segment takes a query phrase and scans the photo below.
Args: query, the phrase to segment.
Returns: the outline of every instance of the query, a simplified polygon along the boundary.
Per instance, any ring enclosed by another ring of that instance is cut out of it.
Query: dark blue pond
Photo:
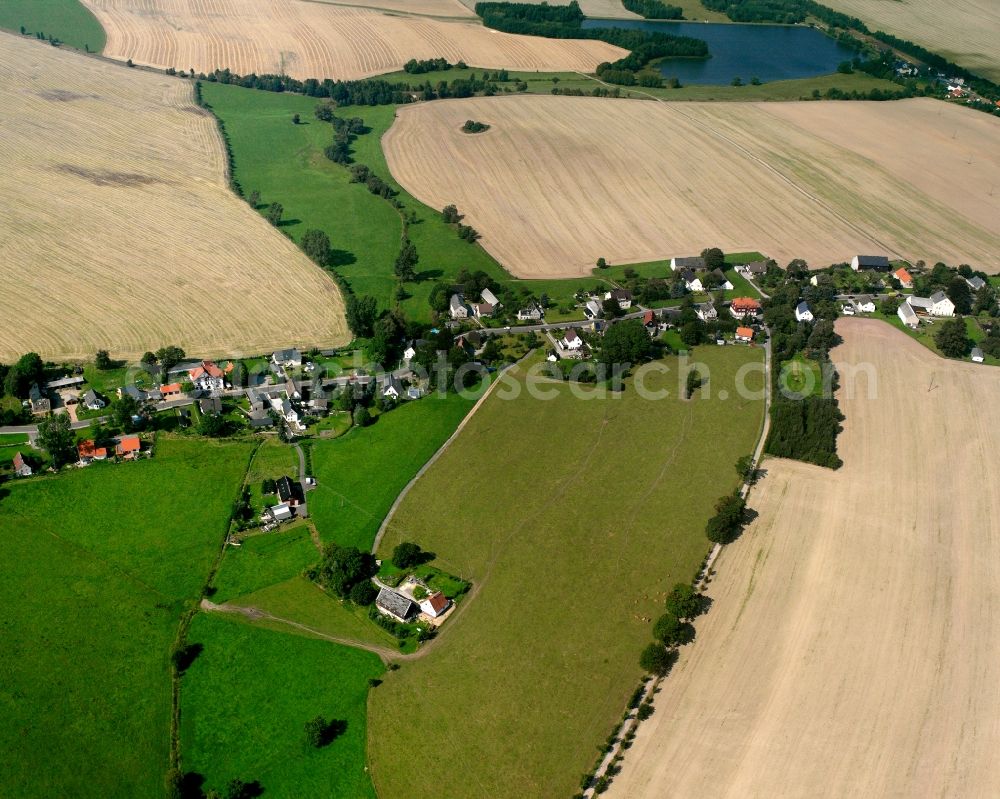
[[[621,27],[694,37],[707,41],[711,57],[707,59],[669,59],[661,63],[661,71],[665,77],[678,77],[682,84],[729,84],[736,76],[748,83],[754,76],[764,82],[817,76],[834,72],[840,63],[853,57],[855,53],[819,31],[808,27],[793,26],[675,22],[653,22],[641,20],[616,20],[588,19],[583,22],[583,27]]]

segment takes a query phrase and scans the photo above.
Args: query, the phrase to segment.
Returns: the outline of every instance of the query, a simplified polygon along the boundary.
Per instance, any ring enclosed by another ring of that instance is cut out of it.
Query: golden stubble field
[[[922,45],[975,72],[995,81],[1000,80],[1000,5],[994,0],[961,0],[945,3],[940,0],[829,0],[828,6],[861,19],[872,29],[880,29]]]
[[[293,343],[335,346],[348,340],[342,298],[334,282],[282,235],[227,189],[224,150],[213,118],[194,104],[190,83],[117,66],[0,33],[0,193],[5,211],[0,217],[0,320],[0,359],[6,361],[30,350],[48,357],[91,357],[99,347],[124,358],[173,342],[193,353],[215,355],[257,352]]]
[[[909,259],[973,264],[990,271],[1000,271],[1000,119],[929,99],[897,102],[684,103],[566,97],[520,96],[441,101],[402,108],[382,143],[393,175],[414,195],[437,209],[453,202],[482,235],[482,244],[506,267],[520,277],[559,277],[589,274],[599,256],[619,264],[694,254],[711,245],[731,251],[759,250],[782,262],[803,257],[816,267],[850,259],[856,252],[884,253]],[[467,118],[491,124],[490,131],[469,136],[459,129]]]
[[[591,17],[611,19],[642,19],[640,15],[626,10],[620,0],[577,0],[584,15]],[[546,3],[553,6],[569,5],[570,0],[527,0],[532,3],[539,4]],[[474,9],[477,0],[460,0],[469,10]]]
[[[628,52],[600,41],[551,39],[514,35],[491,30],[474,21],[440,19],[432,15],[454,11],[454,16],[466,16],[467,8],[451,0],[422,0],[418,3],[397,3],[410,14],[386,13],[369,7],[294,0],[203,0],[197,3],[186,0],[82,0],[98,18],[108,35],[104,55],[155,67],[204,72],[227,68],[239,74],[282,72],[298,79],[354,79],[401,69],[408,60],[442,57],[454,63],[462,60],[475,67],[552,71],[592,71],[601,61],[614,61]]]
[[[1000,795],[1000,774],[994,765],[1000,739],[1000,632],[996,621],[1000,591],[1000,433],[993,410],[1000,391],[1000,369],[941,359],[896,329],[880,321],[851,319],[837,322],[845,343],[832,353],[835,364],[872,365],[877,375],[877,399],[870,399],[863,378],[852,398],[848,370],[841,368],[841,407],[847,418],[838,445],[845,464],[837,473],[792,461],[765,460],[766,476],[751,495],[750,505],[761,514],[738,541],[723,551],[710,591],[714,606],[697,624],[697,641],[686,649],[655,700],[656,713],[642,725],[608,796],[620,799],[675,797],[984,797]]]

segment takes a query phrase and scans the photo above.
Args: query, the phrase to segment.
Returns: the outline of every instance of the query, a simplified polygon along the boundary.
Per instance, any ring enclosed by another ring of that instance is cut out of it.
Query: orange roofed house
[[[211,361],[202,361],[199,365],[188,371],[189,377],[196,388],[211,393],[219,393],[225,389],[225,375],[230,373],[234,367],[230,361],[224,369]]]
[[[87,464],[95,460],[102,461],[107,459],[107,449],[103,447],[96,447],[95,442],[88,439],[80,442],[77,447],[79,462],[82,464]]]
[[[137,436],[121,436],[116,446],[116,455],[126,459],[133,459],[138,455],[141,450],[141,439]]]
[[[913,288],[913,279],[906,269],[901,267],[892,274],[900,284],[902,288]]]
[[[754,330],[749,327],[741,326],[737,327],[735,337],[737,342],[752,342],[754,337]]]
[[[163,384],[159,390],[164,400],[167,399],[175,398],[181,395],[182,392],[180,383]]]
[[[730,308],[731,314],[738,319],[743,319],[749,317],[757,317],[761,311],[761,305],[757,300],[746,297],[738,297],[733,299]]]

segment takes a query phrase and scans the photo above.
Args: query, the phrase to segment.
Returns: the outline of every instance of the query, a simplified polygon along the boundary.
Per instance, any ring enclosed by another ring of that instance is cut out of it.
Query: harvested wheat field
[[[0,33],[0,192],[5,210],[0,217],[0,268],[4,290],[0,294],[0,358],[5,361],[29,350],[47,357],[91,357],[99,347],[124,358],[173,342],[193,353],[215,355],[257,352],[292,343],[337,345],[347,340],[342,299],[333,281],[227,188],[223,147],[213,118],[194,105],[190,83],[131,70]]]
[[[459,0],[308,0],[312,2],[320,2],[335,6],[356,7],[407,14],[413,16],[423,16],[445,18],[474,19],[478,18],[473,9],[474,3],[470,7]],[[615,0],[601,0],[605,2],[612,2]]]
[[[766,475],[749,500],[760,515],[737,542],[723,550],[710,591],[714,606],[697,624],[697,641],[685,649],[655,700],[656,713],[642,725],[608,796],[623,799],[675,797],[987,797],[1000,795],[1000,774],[994,764],[1000,741],[1000,629],[996,621],[1000,590],[1000,429],[992,412],[1000,391],[1000,369],[941,359],[901,332],[881,321],[850,319],[836,323],[845,343],[833,352],[834,363],[874,366],[878,395],[870,399],[864,378],[853,383],[848,370],[842,368],[841,408],[847,417],[838,447],[846,465],[836,472],[790,461],[766,460]]]
[[[398,70],[409,60],[442,57],[479,67],[545,71],[592,70],[601,62],[619,59],[627,51],[599,41],[549,39],[508,34],[488,29],[477,23],[383,13],[369,8],[341,6],[298,0],[206,0],[197,3],[186,0],[84,0],[108,33],[105,56],[163,68],[193,69],[203,72],[227,68],[239,74],[283,72],[298,79],[353,79]],[[443,0],[427,0],[414,6],[414,10],[437,7]]]
[[[940,0],[829,0],[826,5],[861,19],[872,29],[880,29],[922,45],[975,72],[995,81],[1000,80],[1000,5],[994,0],[961,0],[945,3]]]
[[[732,251],[760,250],[783,262],[802,257],[817,267],[847,260],[856,252],[884,253],[913,260],[966,262],[990,271],[1000,270],[1000,119],[933,100],[914,100],[891,103],[682,103],[566,97],[518,96],[439,101],[402,108],[383,142],[391,172],[411,193],[435,208],[454,203],[482,236],[482,244],[506,267],[520,277],[559,277],[588,274],[599,256],[620,264],[693,254],[713,245]],[[459,129],[467,118],[491,124],[489,131],[469,136]]]

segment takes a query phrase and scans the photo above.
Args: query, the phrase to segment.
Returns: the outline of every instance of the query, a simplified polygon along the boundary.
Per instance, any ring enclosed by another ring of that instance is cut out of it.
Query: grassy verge
[[[402,503],[379,550],[383,554],[405,539],[437,553],[436,566],[473,583],[474,592],[425,657],[402,665],[371,698],[370,756],[375,784],[382,795],[468,795],[470,784],[478,796],[511,797],[573,795],[580,775],[592,766],[596,749],[616,722],[639,677],[638,654],[651,637],[651,620],[661,612],[663,594],[675,581],[691,579],[709,547],[703,528],[717,498],[737,485],[735,461],[752,450],[761,422],[763,399],[741,399],[733,387],[738,368],[762,360],[761,351],[733,346],[697,349],[710,398],[687,401],[677,398],[686,369],[676,357],[664,362],[669,374],[646,374],[647,388],[669,390],[666,400],[641,399],[631,383],[620,397],[585,401],[572,397],[569,385],[544,385],[553,397],[546,402],[523,393],[513,401],[495,393]],[[409,752],[422,751],[421,768],[408,768]],[[748,380],[748,388],[763,389],[760,369]],[[420,724],[400,724],[399,719],[420,719]]]
[[[168,764],[171,697],[169,658],[180,614],[198,595],[225,533],[232,500],[250,452],[250,445],[161,438],[154,459],[115,466],[109,464],[4,485],[0,499],[0,538],[8,560],[1,595],[6,611],[0,665],[4,686],[1,704],[6,722],[0,734],[0,745],[9,757],[3,789],[15,797],[94,795],[111,797],[158,796]]]
[[[0,5],[0,27],[17,32],[23,27],[27,35],[42,33],[46,37],[51,36],[73,47],[92,52],[102,52],[106,42],[105,32],[95,16],[77,0],[4,0]]]
[[[219,615],[198,614],[192,623],[188,640],[204,647],[183,678],[181,730],[185,770],[203,775],[205,788],[223,791],[231,779],[258,782],[269,797],[319,796],[354,799],[375,796],[364,763],[368,679],[378,679],[384,667],[375,655],[321,641],[262,629]],[[343,733],[318,749],[307,741],[304,724],[319,715],[344,724]]]

